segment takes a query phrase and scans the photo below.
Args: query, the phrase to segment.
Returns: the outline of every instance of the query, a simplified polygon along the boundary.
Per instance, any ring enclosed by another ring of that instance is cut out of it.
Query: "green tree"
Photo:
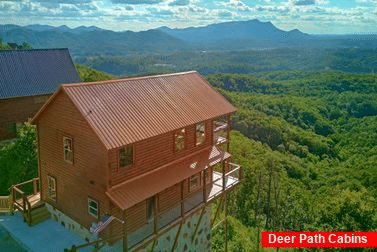
[[[0,195],[5,195],[10,194],[8,190],[11,185],[19,183],[37,177],[37,169],[38,165],[37,158],[36,133],[35,126],[26,123],[17,129],[17,139],[14,141],[4,145],[0,150]]]

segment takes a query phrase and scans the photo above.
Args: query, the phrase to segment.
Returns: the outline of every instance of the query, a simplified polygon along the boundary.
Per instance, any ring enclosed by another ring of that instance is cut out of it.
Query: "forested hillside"
[[[260,50],[250,50],[223,52],[205,51],[180,52],[168,54],[157,54],[150,56],[139,56],[135,57],[117,56],[106,56],[74,57],[74,61],[77,63],[90,66],[94,69],[116,75],[127,75],[144,74],[152,72],[175,72],[197,70],[201,75],[206,75],[220,73],[251,74],[263,72],[280,71],[305,70],[335,70],[353,73],[372,73],[377,72],[377,48],[360,49],[352,48],[335,48],[307,47],[305,48],[287,48]]]
[[[282,72],[261,73],[256,75],[244,75],[222,74],[207,76],[208,81],[219,89],[239,110],[232,118],[232,126],[235,130],[231,136],[231,150],[233,161],[242,165],[245,170],[245,179],[239,190],[235,191],[231,199],[231,212],[235,219],[231,219],[230,240],[232,251],[257,251],[257,230],[292,231],[372,231],[377,229],[376,211],[377,207],[377,170],[376,165],[377,155],[377,75],[367,74],[347,74],[339,72],[292,71]],[[221,229],[215,234],[214,251],[221,251]]]

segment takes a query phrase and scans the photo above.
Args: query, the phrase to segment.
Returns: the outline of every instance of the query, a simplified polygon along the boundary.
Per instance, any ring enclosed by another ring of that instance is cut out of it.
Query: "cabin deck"
[[[164,232],[164,229],[167,229],[175,223],[179,221],[182,216],[194,211],[202,205],[208,204],[223,195],[224,191],[228,191],[232,189],[240,183],[239,173],[234,173],[239,171],[239,166],[235,166],[237,167],[232,171],[227,173],[225,177],[225,186],[223,189],[223,177],[222,173],[214,171],[213,174],[213,180],[212,184],[207,185],[206,195],[206,199],[203,198],[204,194],[202,189],[195,192],[188,197],[183,201],[183,208],[180,203],[174,206],[167,211],[158,215],[157,220],[159,232]],[[150,239],[153,235],[154,227],[154,221],[152,221],[133,232],[128,235],[128,244],[130,249],[137,247],[141,243],[145,241]],[[115,246],[117,247],[122,246],[122,242],[120,240]],[[182,215],[181,210],[182,208],[184,212]]]
[[[36,193],[38,194],[29,195],[27,198],[31,206],[31,207],[35,206],[39,203],[41,202],[40,199],[40,192]],[[22,199],[17,199],[16,202],[21,205],[22,203]]]
[[[223,177],[221,173],[214,171],[213,174],[213,184],[208,194],[208,201],[212,200],[221,194],[223,187]],[[237,178],[232,176],[226,176],[225,184],[225,188],[228,189],[238,184],[241,181]]]

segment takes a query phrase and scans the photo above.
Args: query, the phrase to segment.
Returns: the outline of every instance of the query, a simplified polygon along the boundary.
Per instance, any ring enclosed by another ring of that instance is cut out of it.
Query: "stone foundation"
[[[51,219],[56,221],[62,225],[64,227],[68,229],[75,234],[87,242],[91,242],[98,239],[98,238],[91,234],[89,230],[70,218],[66,215],[49,204],[45,203],[46,206],[51,215]]]
[[[185,252],[183,251],[192,252],[211,252],[211,227],[210,222],[211,210],[211,206],[208,206],[205,211],[198,229],[194,240],[192,242],[192,237],[194,233],[199,220],[201,211],[199,211],[191,216],[190,218],[186,219],[181,229],[180,234],[178,238],[176,250],[174,251]],[[179,228],[179,224],[173,228],[159,238],[155,246],[154,251],[159,252],[171,251]],[[152,242],[146,248],[140,251],[146,252],[150,251],[152,247]]]
[[[211,206],[207,206],[194,240],[192,242],[192,237],[194,233],[200,217],[201,210],[186,219],[182,226],[177,242],[176,252],[211,252],[211,227],[210,222],[211,210]],[[88,232],[90,231],[69,217],[52,206],[46,203],[46,207],[51,214],[51,218],[80,237],[85,241],[89,242],[99,239]],[[154,252],[165,252],[171,251],[179,228],[179,224],[158,238],[154,248]],[[123,252],[123,241],[119,240],[112,246],[104,246],[100,251],[106,251]],[[137,251],[146,252],[151,251],[153,241],[145,247],[145,248]]]

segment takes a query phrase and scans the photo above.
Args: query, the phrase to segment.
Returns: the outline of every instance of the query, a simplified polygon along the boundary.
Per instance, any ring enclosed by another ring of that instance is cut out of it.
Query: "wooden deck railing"
[[[35,178],[30,180],[11,186],[11,204],[10,211],[13,212],[15,207],[19,211],[24,214],[23,215],[25,220],[30,224],[32,220],[31,219],[31,211],[32,207],[30,202],[29,201],[28,196],[35,195],[39,192],[38,187],[38,182],[39,178]],[[19,188],[25,187],[31,184],[32,186],[31,191],[31,193],[29,189],[24,191]]]
[[[227,142],[228,141],[227,137],[228,123],[215,121],[214,122],[213,137],[213,141],[215,145],[220,145]]]
[[[9,196],[0,196],[0,212],[10,212],[11,210],[11,204],[12,206],[11,201],[12,203],[11,199],[12,199],[10,194]]]

